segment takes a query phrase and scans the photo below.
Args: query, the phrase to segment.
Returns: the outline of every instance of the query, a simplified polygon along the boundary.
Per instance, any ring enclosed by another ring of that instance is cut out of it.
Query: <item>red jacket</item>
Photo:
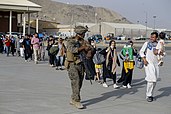
[[[6,47],[7,45],[9,48],[11,41],[9,40],[5,40]]]

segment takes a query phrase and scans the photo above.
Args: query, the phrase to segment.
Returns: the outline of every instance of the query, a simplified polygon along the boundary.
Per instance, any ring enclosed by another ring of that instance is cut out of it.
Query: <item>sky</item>
[[[114,11],[120,14],[124,17],[125,17],[130,21],[134,23],[139,23],[145,25],[146,20],[147,18],[147,26],[153,28],[154,28],[155,25],[155,28],[162,29],[167,29],[171,30],[171,13],[170,15],[171,9],[171,0],[52,0],[54,1],[66,3],[73,4],[85,5],[89,5],[97,7],[103,7]],[[156,16],[156,18],[153,17]]]

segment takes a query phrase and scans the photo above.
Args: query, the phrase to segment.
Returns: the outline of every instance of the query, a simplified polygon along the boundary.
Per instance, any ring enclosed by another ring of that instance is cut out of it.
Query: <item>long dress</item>
[[[112,50],[110,55],[109,53],[109,56],[108,61],[109,59],[108,64],[106,67],[107,57],[107,51],[106,53],[107,48],[106,48],[104,49],[99,53],[103,54],[106,60],[105,61],[103,64],[103,81],[106,82],[106,78],[114,79],[113,80],[115,84],[116,82],[116,71],[113,75],[112,70],[113,61],[112,58],[112,54],[113,54],[115,53],[112,53]],[[120,65],[120,63],[117,55],[116,54],[117,59],[116,57],[117,61],[115,62],[117,63],[119,67]]]

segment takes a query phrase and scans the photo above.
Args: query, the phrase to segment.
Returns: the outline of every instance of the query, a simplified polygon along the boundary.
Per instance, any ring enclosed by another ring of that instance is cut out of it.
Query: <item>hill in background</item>
[[[123,17],[119,14],[113,11],[109,10],[105,8],[89,6],[90,5],[79,5],[67,4],[53,1],[49,0],[29,0],[31,1],[38,4],[42,6],[42,10],[43,11],[39,12],[39,19],[44,20],[55,21],[62,24],[73,24],[76,22],[88,23],[101,22],[107,22],[124,23],[132,23],[129,21],[124,17]],[[31,17],[35,17],[35,14],[32,14]]]

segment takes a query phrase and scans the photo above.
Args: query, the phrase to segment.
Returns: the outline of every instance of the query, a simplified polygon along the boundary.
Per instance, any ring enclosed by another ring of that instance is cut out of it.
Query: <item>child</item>
[[[156,48],[158,51],[158,56],[157,54],[158,58],[158,65],[161,66],[163,65],[163,59],[166,54],[165,49],[165,44],[164,37],[165,39],[165,34],[166,33],[162,32],[159,34],[160,40],[159,39],[158,43],[156,47]],[[163,52],[163,54],[162,55],[159,53]]]
[[[98,83],[101,84],[100,77],[100,76],[102,73],[102,65],[105,60],[104,56],[101,54],[100,55],[100,51],[103,49],[99,48],[98,48],[96,52],[96,53],[93,58],[93,62],[95,63],[95,67],[96,75],[94,79],[95,81],[98,80]]]

